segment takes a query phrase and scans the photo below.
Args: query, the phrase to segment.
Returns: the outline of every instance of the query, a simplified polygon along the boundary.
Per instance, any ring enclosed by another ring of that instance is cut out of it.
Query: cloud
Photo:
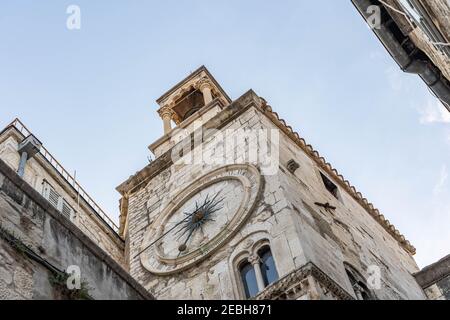
[[[448,169],[446,165],[443,165],[441,169],[439,177],[437,182],[433,190],[433,194],[434,196],[438,196],[444,192],[446,184],[448,180],[449,176]]]
[[[441,123],[450,123],[450,113],[443,105],[439,100],[433,98],[428,101],[426,105],[423,109],[419,109],[420,117],[420,121],[422,124]]]

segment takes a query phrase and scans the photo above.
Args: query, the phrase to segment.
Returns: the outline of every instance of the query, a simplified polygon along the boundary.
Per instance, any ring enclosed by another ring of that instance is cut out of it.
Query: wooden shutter
[[[49,183],[45,182],[44,183],[43,196],[61,213],[68,218],[71,219],[73,215],[74,210],[73,209],[63,197],[58,193],[56,191]]]
[[[59,210],[60,206],[60,201],[61,197],[55,190],[51,185],[46,182],[44,182],[43,196],[57,209]]]
[[[72,208],[64,199],[62,202],[62,208],[61,213],[66,216],[66,217],[70,219],[72,216],[73,209]]]

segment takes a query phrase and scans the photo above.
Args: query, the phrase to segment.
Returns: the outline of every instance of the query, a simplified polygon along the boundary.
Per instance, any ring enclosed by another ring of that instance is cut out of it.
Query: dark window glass
[[[325,174],[320,173],[321,177],[326,188],[334,197],[338,199],[338,189],[336,185],[329,179],[324,175]]]
[[[256,296],[256,294],[259,292],[254,268],[250,263],[245,263],[241,265],[240,269],[240,273],[243,285],[244,285],[245,293],[246,297],[249,298]]]
[[[261,264],[260,265],[263,278],[265,286],[267,286],[278,280],[279,277],[276,269],[274,260],[269,247],[265,247],[258,252],[259,256],[261,260]]]

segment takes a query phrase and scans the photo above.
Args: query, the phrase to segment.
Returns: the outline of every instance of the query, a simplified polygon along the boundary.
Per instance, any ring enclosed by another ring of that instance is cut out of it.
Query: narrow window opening
[[[351,270],[346,269],[346,272],[351,284],[354,291],[358,300],[372,300],[374,299],[372,294],[368,288],[363,281],[357,279],[361,278],[359,276],[355,276],[355,273],[350,271]]]
[[[276,269],[274,260],[271,252],[269,247],[263,247],[258,253],[258,254],[261,260],[261,262],[260,266],[264,284],[266,287],[278,280],[279,277]]]
[[[241,278],[244,288],[246,298],[250,298],[256,296],[259,290],[258,291],[258,286],[256,277],[255,270],[252,264],[251,264],[247,262],[241,264],[239,269],[240,271]]]
[[[338,187],[328,178],[324,175],[325,174],[320,173],[322,180],[326,189],[337,199],[339,199],[338,192]]]

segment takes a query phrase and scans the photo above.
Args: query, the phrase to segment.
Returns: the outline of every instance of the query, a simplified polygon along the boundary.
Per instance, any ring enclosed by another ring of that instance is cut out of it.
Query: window
[[[56,191],[49,183],[45,182],[44,181],[43,195],[57,210],[65,216],[70,219],[73,215],[74,211],[73,209],[63,197],[58,193]]]
[[[295,171],[301,166],[293,159],[292,159],[288,161],[287,166],[288,170],[293,174],[295,174]]]
[[[49,185],[47,184],[44,192],[48,201],[56,208],[58,208],[60,199],[61,198],[59,194]]]
[[[257,251],[257,254],[250,257],[243,261],[239,266],[239,271],[246,299],[256,296],[261,291],[265,289],[265,288],[279,279],[274,260],[269,246],[264,246]]]
[[[322,173],[320,173],[322,180],[326,189],[337,199],[339,199],[338,191],[338,187],[327,177]]]
[[[448,55],[450,55],[450,48],[443,46],[437,45],[437,43],[443,43],[447,41],[442,34],[438,27],[436,27],[435,23],[428,13],[426,8],[419,1],[405,0],[400,0],[400,4],[404,9],[403,11],[412,19],[419,28],[426,34],[430,41],[435,43],[434,45],[438,50],[442,51]]]
[[[355,294],[358,300],[374,300],[373,296],[371,292],[365,284],[362,276],[352,267],[348,265],[346,265],[346,272],[351,284]]]
[[[264,247],[258,252],[258,254],[259,258],[260,256],[261,262],[260,263],[261,271],[265,286],[267,286],[278,280],[278,274],[276,269],[274,260],[269,247],[268,246]]]
[[[73,210],[71,206],[64,200],[63,199],[62,204],[61,213],[66,216],[66,217],[70,219],[72,216]]]
[[[250,298],[256,295],[259,291],[256,277],[255,272],[253,265],[248,262],[244,263],[242,263],[240,267],[240,273],[242,282],[244,286],[244,289],[246,298]]]

